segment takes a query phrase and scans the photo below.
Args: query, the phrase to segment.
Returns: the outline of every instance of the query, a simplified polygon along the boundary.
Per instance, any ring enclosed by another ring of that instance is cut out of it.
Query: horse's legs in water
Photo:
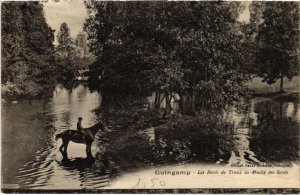
[[[86,146],[86,152],[87,158],[88,158],[92,157],[91,148],[91,143],[87,143]]]
[[[67,158],[65,159],[69,158],[67,156],[67,149],[69,141],[68,139],[62,139],[62,144],[59,149],[63,156],[63,158]]]
[[[59,149],[59,150],[62,154],[64,151],[63,152],[64,144],[65,143],[62,143]]]
[[[65,153],[67,153],[67,151],[68,145],[70,140],[66,139],[67,140],[63,140],[64,150]]]

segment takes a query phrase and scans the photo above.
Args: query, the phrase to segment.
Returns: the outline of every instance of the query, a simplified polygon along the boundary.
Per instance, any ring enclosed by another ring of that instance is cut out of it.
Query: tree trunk
[[[283,103],[282,99],[279,99],[280,103],[279,105],[280,105],[279,113],[280,125],[280,129],[281,127],[281,123],[283,116]]]
[[[168,92],[164,92],[166,93],[165,96],[166,102],[165,100],[166,104],[166,109],[167,113],[170,113],[171,111],[171,98],[172,98],[170,94]]]
[[[185,93],[178,93],[179,97],[180,97],[179,100],[179,106],[181,113],[185,113],[186,109],[186,98]]]
[[[155,93],[155,100],[154,105],[155,109],[158,109],[159,107],[160,102],[159,97],[159,90],[156,90]]]
[[[195,104],[196,99],[196,95],[194,91],[192,91],[191,100],[191,115],[195,115],[196,113],[196,104],[195,106],[196,102]]]
[[[159,109],[160,108],[161,100],[161,94],[159,90],[158,92],[158,101],[157,108]]]
[[[196,114],[196,94],[193,90],[192,92],[189,92],[183,95],[182,94],[181,101],[181,109],[182,113],[193,116]]]
[[[281,79],[280,84],[280,92],[284,92],[283,87],[283,74],[281,74],[281,78],[279,79]]]
[[[161,100],[161,94],[159,90],[156,90],[155,94],[156,92],[155,97],[155,109],[159,109],[160,108]]]

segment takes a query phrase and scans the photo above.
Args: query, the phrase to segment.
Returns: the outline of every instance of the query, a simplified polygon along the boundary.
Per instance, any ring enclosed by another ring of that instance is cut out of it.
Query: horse
[[[67,159],[67,148],[70,141],[72,141],[76,143],[79,143],[86,144],[86,148],[87,158],[92,157],[91,150],[91,146],[94,140],[94,138],[99,129],[104,130],[105,127],[103,123],[101,122],[98,123],[88,128],[83,128],[83,132],[86,132],[85,135],[76,130],[67,130],[63,132],[56,135],[56,140],[60,138],[62,139],[62,144],[59,149],[65,159],[65,156]]]

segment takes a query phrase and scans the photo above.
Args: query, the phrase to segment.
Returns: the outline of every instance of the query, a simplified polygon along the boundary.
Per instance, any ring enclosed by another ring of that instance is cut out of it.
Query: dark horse
[[[83,130],[85,133],[85,135],[76,130],[67,130],[63,132],[56,135],[56,139],[61,138],[62,140],[62,144],[59,149],[61,153],[62,153],[64,158],[66,157],[67,159],[67,148],[70,140],[76,143],[81,143],[86,144],[86,148],[87,158],[92,157],[91,150],[91,146],[95,136],[99,129],[104,130],[104,124],[100,122],[89,128],[84,128]]]

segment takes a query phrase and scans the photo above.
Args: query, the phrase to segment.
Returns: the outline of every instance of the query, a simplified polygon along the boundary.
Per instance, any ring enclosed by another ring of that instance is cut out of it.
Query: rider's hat
[[[78,117],[78,120],[82,120],[83,118],[82,117]]]

